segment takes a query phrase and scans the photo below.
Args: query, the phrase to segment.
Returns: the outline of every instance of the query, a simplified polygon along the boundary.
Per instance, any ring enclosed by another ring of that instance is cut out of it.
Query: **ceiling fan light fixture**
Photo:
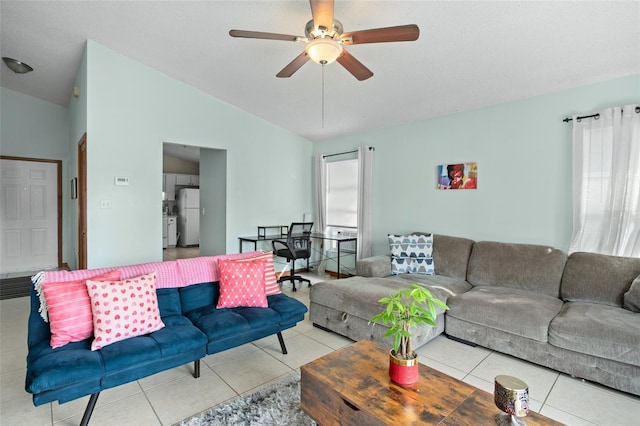
[[[343,51],[342,45],[337,41],[330,38],[318,38],[308,42],[306,46],[305,51],[311,60],[318,64],[324,65],[333,63],[336,59],[340,57]]]
[[[20,74],[24,74],[33,71],[33,68],[27,64],[9,57],[2,57],[2,59],[11,70],[15,73]]]

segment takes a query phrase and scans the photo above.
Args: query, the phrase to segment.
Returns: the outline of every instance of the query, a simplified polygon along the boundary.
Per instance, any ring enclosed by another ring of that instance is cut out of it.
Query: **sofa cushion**
[[[161,317],[164,317],[174,315],[181,315],[181,305],[179,293],[179,288],[165,288],[163,289],[156,289],[156,293]]]
[[[220,296],[217,304],[217,308],[230,308],[242,306],[253,307],[267,307],[267,301],[265,291],[265,261],[261,259],[256,260],[233,261],[225,260],[219,262],[220,278]]]
[[[624,257],[582,252],[575,252],[570,255],[566,263],[561,286],[561,296],[565,301],[594,302],[620,307],[623,305],[624,294],[628,291],[634,279],[640,275],[640,258]]]
[[[94,329],[94,339],[91,346],[91,350],[97,350],[107,345],[123,340],[153,332],[164,326],[159,312],[155,285],[156,285],[157,274],[153,272],[142,276],[135,277],[120,281],[112,281],[100,282],[91,280],[87,280],[87,288],[91,301]]]
[[[450,309],[446,314],[457,319],[506,332],[541,342],[547,342],[548,328],[551,321],[558,313],[562,306],[562,300],[547,295],[524,290],[490,286],[478,286],[467,292],[451,298],[446,302]]]
[[[449,298],[469,291],[472,287],[466,280],[448,276],[438,275],[416,275],[406,274],[404,275],[398,275],[397,277],[407,281],[407,286],[411,283],[417,283],[426,287],[437,297],[446,303]]]
[[[163,322],[165,323],[165,327],[150,334],[149,337],[155,341],[160,350],[163,357],[186,353],[205,346],[207,343],[207,337],[185,317],[181,315],[171,315],[173,316],[163,317]]]
[[[435,267],[435,273],[438,275],[443,275],[465,280],[467,275],[468,264],[474,241],[469,239],[444,235],[434,234],[434,241],[433,256]]]
[[[72,342],[64,346],[55,349],[51,348],[48,341],[44,341],[35,346],[30,348],[25,387],[28,392],[35,394],[65,387],[78,383],[94,381],[98,385],[104,372],[104,367],[101,355],[97,352],[90,351],[90,339],[86,339],[80,342]]]
[[[549,343],[555,346],[569,350],[636,366],[640,366],[640,315],[618,307],[600,304],[580,302],[567,302],[563,307],[558,315],[551,323],[549,331]]]
[[[189,320],[205,334],[209,342],[223,339],[238,335],[251,333],[252,329],[259,329],[268,326],[277,326],[280,322],[280,316],[275,310],[267,308],[246,307],[218,309],[213,306],[207,306],[190,312],[186,314]]]
[[[344,279],[322,282],[323,286],[312,285],[310,292],[310,298],[313,302],[360,318],[368,321],[375,315],[381,312],[385,308],[379,303],[380,299],[398,291],[409,287],[410,282],[397,276],[385,278],[375,277],[368,278],[356,276]],[[439,298],[443,298],[442,294],[434,290],[433,295]],[[439,307],[437,312],[444,312]]]
[[[495,286],[526,290],[558,298],[560,291],[560,284],[566,259],[566,255],[560,250],[540,245],[522,244],[514,244],[484,241],[474,243],[470,258],[467,274],[467,279],[473,286]]]
[[[67,282],[46,282],[42,284],[48,310],[51,334],[50,344],[52,348],[60,347],[70,342],[77,342],[93,336],[93,320],[90,300],[85,279]],[[115,280],[120,280],[121,271],[117,269],[91,278],[96,281]]]
[[[100,353],[104,361],[105,371],[108,373],[134,366],[140,366],[144,363],[158,359],[162,357],[161,351],[155,340],[147,335],[143,335],[112,343],[100,349]]]
[[[623,307],[633,312],[640,313],[640,274],[632,283],[630,288],[624,295],[624,300]]]
[[[279,294],[275,295],[267,296],[269,308],[277,312],[280,316],[280,325],[285,326],[289,326],[298,322],[304,319],[304,315],[308,309],[303,303],[298,300],[283,294]]]
[[[185,313],[208,306],[212,306],[217,302],[219,295],[219,284],[217,283],[208,282],[208,283],[193,284],[179,289],[182,312]]]
[[[356,275],[366,277],[385,277],[392,274],[391,267],[391,260],[389,255],[380,255],[356,260]]]

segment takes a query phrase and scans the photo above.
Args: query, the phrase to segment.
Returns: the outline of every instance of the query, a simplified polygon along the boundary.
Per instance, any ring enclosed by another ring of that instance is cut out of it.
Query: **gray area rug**
[[[237,398],[228,402],[212,408],[194,417],[179,423],[180,426],[255,425],[283,425],[316,426],[315,422],[300,409],[300,374],[298,370],[279,382],[265,387],[251,394]]]

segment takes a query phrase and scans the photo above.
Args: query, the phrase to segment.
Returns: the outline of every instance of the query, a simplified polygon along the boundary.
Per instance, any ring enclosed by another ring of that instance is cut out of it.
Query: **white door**
[[[48,162],[26,161],[2,159],[0,163],[0,271],[5,272],[33,271],[58,267],[58,213],[57,164]]]

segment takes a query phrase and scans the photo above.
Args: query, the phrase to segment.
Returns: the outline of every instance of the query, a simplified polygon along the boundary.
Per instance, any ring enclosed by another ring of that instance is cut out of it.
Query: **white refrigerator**
[[[185,188],[178,191],[177,199],[178,215],[178,245],[183,247],[199,245],[199,219],[200,215],[199,202],[199,189]]]

